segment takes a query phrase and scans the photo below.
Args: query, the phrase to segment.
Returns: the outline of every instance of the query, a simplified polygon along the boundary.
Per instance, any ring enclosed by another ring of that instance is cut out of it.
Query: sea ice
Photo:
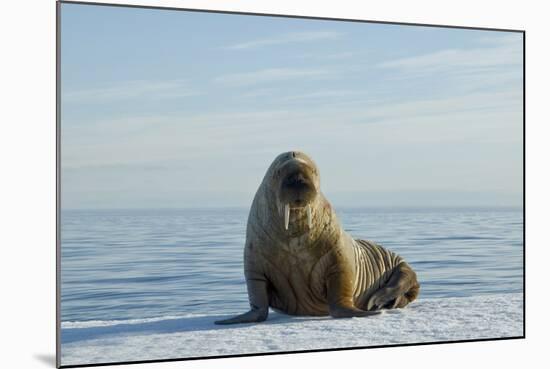
[[[393,344],[521,336],[523,332],[523,294],[508,294],[432,299],[419,299],[404,309],[386,311],[382,314],[363,318],[333,319],[329,317],[293,317],[271,312],[267,321],[259,324],[245,324],[224,326],[214,325],[214,321],[231,315],[195,315],[164,317],[121,321],[62,322],[62,365],[196,357],[350,347],[360,347]]]

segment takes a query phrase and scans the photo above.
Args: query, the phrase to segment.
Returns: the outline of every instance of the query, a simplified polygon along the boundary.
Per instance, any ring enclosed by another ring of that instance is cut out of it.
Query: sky
[[[112,7],[63,3],[61,11],[61,203],[63,209],[128,208],[177,208],[249,206],[268,166],[279,153],[298,149],[310,155],[319,167],[323,194],[336,206],[522,206],[523,180],[523,38],[522,33],[225,14]]]

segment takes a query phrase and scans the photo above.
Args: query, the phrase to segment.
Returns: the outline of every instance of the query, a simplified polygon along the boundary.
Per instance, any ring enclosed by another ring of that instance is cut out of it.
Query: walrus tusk
[[[288,230],[289,223],[290,211],[290,206],[287,202],[287,204],[285,204],[284,215],[285,226],[285,230]]]
[[[307,205],[307,210],[308,226],[310,230],[312,227],[312,216],[311,205]]]

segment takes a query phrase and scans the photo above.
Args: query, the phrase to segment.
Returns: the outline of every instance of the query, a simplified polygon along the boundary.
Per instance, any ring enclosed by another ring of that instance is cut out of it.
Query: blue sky
[[[62,124],[62,208],[122,208],[248,206],[269,164],[278,153],[296,148],[309,154],[319,165],[323,191],[335,206],[516,206],[522,205],[522,35],[518,33],[203,13],[66,4],[62,4]]]

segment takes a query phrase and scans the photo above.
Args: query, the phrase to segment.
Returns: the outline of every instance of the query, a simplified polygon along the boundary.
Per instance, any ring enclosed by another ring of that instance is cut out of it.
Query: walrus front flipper
[[[249,271],[245,271],[247,278],[247,287],[251,309],[246,313],[237,316],[233,318],[213,322],[216,324],[231,324],[246,323],[261,322],[266,320],[268,316],[269,306],[267,287],[267,280],[258,274],[255,274]]]
[[[251,310],[246,313],[237,316],[232,318],[227,319],[213,322],[216,324],[221,325],[233,324],[244,323],[248,323],[261,322],[266,320],[268,315],[268,309],[256,309],[252,308]]]

